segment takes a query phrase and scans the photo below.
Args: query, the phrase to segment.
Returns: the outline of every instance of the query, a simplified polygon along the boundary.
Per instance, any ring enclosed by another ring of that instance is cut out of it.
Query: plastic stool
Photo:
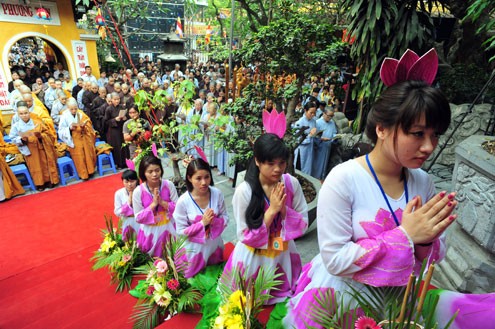
[[[12,141],[9,136],[10,135],[4,135],[3,138],[6,143],[11,143]]]
[[[97,164],[99,175],[102,176],[104,172],[111,171],[115,174],[117,172],[114,161],[112,152],[110,152],[110,154],[103,153],[97,156]],[[104,168],[104,165],[110,165],[110,167]]]
[[[60,175],[60,181],[61,185],[65,186],[66,185],[68,180],[73,179],[79,180],[80,179],[77,173],[74,162],[71,158],[67,156],[64,156],[57,159],[57,163]],[[65,174],[69,174],[66,178]]]
[[[36,191],[36,188],[33,181],[28,169],[26,165],[24,164],[19,164],[10,167],[12,171],[16,177],[19,175],[24,175],[28,183],[29,184],[22,184],[22,180],[18,178],[19,182],[21,182],[22,186],[25,188],[30,188],[34,191]]]

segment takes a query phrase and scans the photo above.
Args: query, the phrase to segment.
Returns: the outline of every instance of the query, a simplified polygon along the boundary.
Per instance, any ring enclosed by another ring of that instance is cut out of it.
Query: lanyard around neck
[[[194,199],[189,191],[188,192],[188,193],[191,199],[196,206],[199,210],[202,213],[200,214],[204,214],[203,210],[201,208]],[[208,208],[211,208],[211,192],[210,190],[209,199]]]
[[[369,160],[369,156],[367,153],[365,157],[369,168],[381,192],[384,199],[397,226],[400,226],[399,222],[396,215],[393,211],[387,196],[372,166],[370,161]],[[408,195],[407,180],[404,174],[404,190],[405,194],[406,204],[408,203]]]

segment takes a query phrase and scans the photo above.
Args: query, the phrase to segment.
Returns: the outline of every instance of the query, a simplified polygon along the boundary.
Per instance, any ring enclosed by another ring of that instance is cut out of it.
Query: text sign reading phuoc
[[[43,25],[61,25],[57,5],[55,2],[34,1],[29,4],[24,4],[24,2],[15,0],[3,0],[0,4],[0,21],[8,22],[25,23]],[[41,6],[51,15],[49,20],[39,18],[37,15],[37,11]]]

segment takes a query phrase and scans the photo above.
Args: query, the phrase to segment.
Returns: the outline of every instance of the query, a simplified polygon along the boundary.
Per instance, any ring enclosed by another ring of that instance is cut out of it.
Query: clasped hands
[[[279,182],[272,190],[269,197],[270,206],[265,213],[264,221],[266,226],[269,227],[275,218],[275,217],[280,212],[281,217],[285,219],[286,211],[286,206],[285,208],[286,203],[287,195],[285,191],[285,187],[283,183]]]
[[[161,198],[159,188],[155,188],[152,190],[153,200],[151,206],[153,209],[159,206],[163,207],[166,210],[168,210],[168,202],[165,201]]]
[[[407,204],[402,216],[402,221],[401,226],[408,234],[414,244],[427,244],[431,243],[441,235],[453,222],[458,216],[452,213],[458,203],[455,199],[456,192],[453,192],[448,194],[444,191],[439,193],[423,205],[422,200],[420,196],[416,196]]]
[[[214,214],[215,216],[213,209],[209,208],[207,209],[206,209],[202,217],[201,222],[205,227],[211,224],[214,218]]]

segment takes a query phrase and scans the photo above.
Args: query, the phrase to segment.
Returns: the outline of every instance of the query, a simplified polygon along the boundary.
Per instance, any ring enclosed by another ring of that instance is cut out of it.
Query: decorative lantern
[[[98,26],[103,26],[105,25],[105,21],[102,15],[101,16],[100,14],[95,17],[95,21]]]
[[[102,15],[101,13],[101,9],[99,8],[98,7],[97,16],[95,18],[95,23],[99,26],[104,26],[105,24],[105,20]]]
[[[50,20],[50,15],[48,11],[45,8],[41,7],[39,8],[38,8],[36,12],[36,16],[40,19],[46,20]]]

